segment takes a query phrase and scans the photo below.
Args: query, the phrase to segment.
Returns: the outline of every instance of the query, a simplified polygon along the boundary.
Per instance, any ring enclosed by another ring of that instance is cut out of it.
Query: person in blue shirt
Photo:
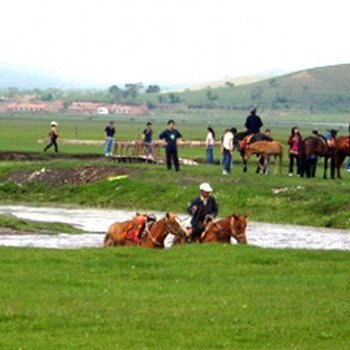
[[[159,135],[159,139],[165,141],[166,157],[166,162],[167,170],[171,170],[173,161],[175,169],[177,171],[181,170],[180,169],[178,155],[178,151],[177,146],[178,140],[181,141],[182,137],[181,133],[176,129],[175,128],[175,124],[174,120],[170,119],[167,124],[167,129],[166,129]]]
[[[146,125],[146,127],[143,132],[143,139],[145,147],[146,155],[149,157],[153,156],[153,152],[152,139],[153,134],[152,123],[150,122],[149,121]]]
[[[112,148],[114,141],[115,130],[113,121],[111,121],[108,123],[110,124],[105,127],[105,156],[107,157],[112,155]]]

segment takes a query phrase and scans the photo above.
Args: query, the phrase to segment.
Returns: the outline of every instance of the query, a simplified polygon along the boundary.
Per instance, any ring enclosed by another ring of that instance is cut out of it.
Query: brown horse
[[[243,165],[243,172],[247,172],[247,164],[248,164],[247,160],[245,156],[246,145],[256,143],[254,142],[263,141],[272,141],[273,139],[269,136],[263,133],[258,133],[249,135],[247,132],[240,132],[234,135],[233,143],[235,147],[239,152],[241,156]]]
[[[110,226],[104,240],[104,246],[127,245],[139,245],[143,247],[154,248],[164,248],[164,241],[167,235],[170,233],[176,236],[183,236],[189,234],[186,228],[184,228],[175,213],[168,212],[163,218],[154,222],[149,229],[145,225],[143,237],[142,237],[140,242],[138,243],[128,237],[126,230],[128,223],[129,225],[131,221],[117,222]]]
[[[350,156],[350,136],[339,136],[336,140],[334,155],[335,161],[334,160],[334,165],[336,169],[338,178],[341,178],[340,171],[341,166],[344,161],[346,156]]]
[[[315,165],[314,157],[324,157],[324,173],[323,178],[327,179],[328,160],[331,159],[331,178],[335,179],[334,172],[335,167],[334,163],[335,147],[335,142],[337,130],[332,129],[328,131],[332,134],[331,140],[327,140],[321,136],[310,136],[305,138],[302,142],[301,150],[300,154],[301,170],[301,176],[304,176],[305,172],[307,177],[315,177],[316,163]]]
[[[239,243],[247,243],[246,231],[247,221],[247,215],[239,215],[233,214],[223,219],[215,221],[216,220],[209,220],[204,231],[201,236],[200,241],[203,242],[223,242],[230,243],[231,237],[232,237]]]
[[[265,174],[268,174],[270,165],[270,157],[274,155],[276,162],[276,165],[280,174],[282,172],[283,150],[283,146],[280,142],[276,141],[258,141],[253,143],[246,146],[245,153],[245,159],[248,160],[252,154],[258,155],[262,158],[263,162],[258,157],[257,164]],[[278,157],[278,164],[277,162]]]
[[[230,243],[231,236],[239,243],[247,243],[246,233],[245,232],[247,224],[247,215],[239,215],[233,214],[223,219],[217,220],[215,221],[212,217],[207,217],[204,223],[206,227],[200,237],[195,237],[192,242],[219,242]],[[172,245],[188,243],[187,237],[175,237]]]

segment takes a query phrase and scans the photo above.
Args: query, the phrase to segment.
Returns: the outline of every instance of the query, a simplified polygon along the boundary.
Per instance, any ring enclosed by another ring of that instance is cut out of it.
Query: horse
[[[110,226],[106,234],[104,241],[104,246],[127,245],[139,245],[143,247],[154,248],[164,248],[164,241],[167,235],[170,233],[176,236],[188,236],[189,234],[188,230],[184,228],[175,213],[169,212],[162,218],[154,222],[148,229],[146,224],[144,228],[144,233],[141,237],[140,241],[136,241],[128,236],[127,232],[127,228],[131,221],[117,222]]]
[[[275,156],[276,166],[278,166],[279,173],[283,172],[282,171],[283,153],[283,146],[281,142],[275,141],[258,141],[253,143],[246,146],[245,153],[245,159],[247,162],[251,155],[254,154],[259,155],[262,159],[262,164],[259,157],[257,161],[257,165],[263,172],[268,175],[270,166],[270,156]],[[276,162],[278,157],[278,163]]]
[[[302,178],[306,172],[306,177],[315,177],[316,163],[312,159],[317,156],[320,157],[324,157],[324,173],[323,178],[327,179],[328,160],[331,159],[331,178],[334,179],[335,177],[335,160],[336,138],[337,130],[331,129],[329,131],[332,137],[328,140],[321,136],[311,136],[307,137],[302,141],[301,148],[300,156],[301,170],[301,174]]]
[[[245,132],[235,133],[233,140],[233,143],[236,148],[239,152],[241,156],[243,165],[243,171],[247,173],[247,161],[245,158],[245,149],[246,145],[251,144],[258,141],[272,141],[273,139],[269,136],[263,133],[258,133],[250,135]]]
[[[334,166],[337,172],[337,177],[341,179],[340,170],[341,166],[344,161],[346,156],[350,156],[350,135],[348,136],[339,136],[336,140],[334,155]]]
[[[230,243],[232,237],[239,243],[246,244],[247,242],[246,232],[247,220],[247,215],[240,215],[232,214],[220,220],[208,220],[206,226],[200,238],[200,242],[204,243],[209,242],[219,242]]]
[[[216,221],[210,216],[206,217],[204,222],[205,228],[201,235],[195,238],[190,242],[194,243],[219,242],[230,243],[231,236],[239,243],[247,243],[247,240],[245,232],[247,223],[247,215],[240,215],[232,214],[222,219]],[[181,237],[177,236],[173,241],[172,245],[183,244],[189,242],[186,236]]]

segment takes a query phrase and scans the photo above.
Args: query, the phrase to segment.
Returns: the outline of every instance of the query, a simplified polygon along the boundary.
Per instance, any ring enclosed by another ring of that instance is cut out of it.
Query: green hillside
[[[249,109],[252,105],[256,105],[262,108],[277,110],[301,110],[329,112],[350,112],[350,64],[341,65],[324,67],[300,71],[286,75],[268,79],[251,84],[238,86],[228,83],[221,87],[217,88],[212,88],[209,86],[205,89],[193,91],[189,90],[179,93],[165,94],[155,95],[145,94],[141,97],[154,104],[156,108],[167,104],[180,105],[195,109],[222,109],[245,110]]]

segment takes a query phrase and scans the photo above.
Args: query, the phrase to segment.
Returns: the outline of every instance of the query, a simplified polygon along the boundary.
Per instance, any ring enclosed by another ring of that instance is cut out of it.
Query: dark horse
[[[253,134],[250,136],[245,132],[241,132],[234,135],[233,143],[236,148],[239,152],[241,156],[243,165],[243,171],[247,173],[247,159],[245,159],[245,146],[249,144],[251,144],[258,141],[272,141],[273,139],[263,133],[259,133]]]
[[[327,179],[328,160],[331,159],[331,178],[334,179],[335,171],[334,172],[335,166],[335,149],[336,144],[335,140],[337,132],[337,130],[331,129],[329,131],[332,137],[328,140],[321,136],[310,136],[305,138],[302,142],[301,150],[300,154],[301,170],[301,176],[303,177],[305,173],[307,177],[315,177],[316,164],[314,160],[315,157],[324,157],[324,173],[323,178]]]
[[[336,142],[334,156],[335,162],[334,160],[334,165],[336,169],[338,178],[341,178],[340,171],[341,166],[344,161],[346,156],[350,156],[350,135],[348,136],[341,136],[336,139]],[[349,134],[350,132],[350,124],[349,126]]]

